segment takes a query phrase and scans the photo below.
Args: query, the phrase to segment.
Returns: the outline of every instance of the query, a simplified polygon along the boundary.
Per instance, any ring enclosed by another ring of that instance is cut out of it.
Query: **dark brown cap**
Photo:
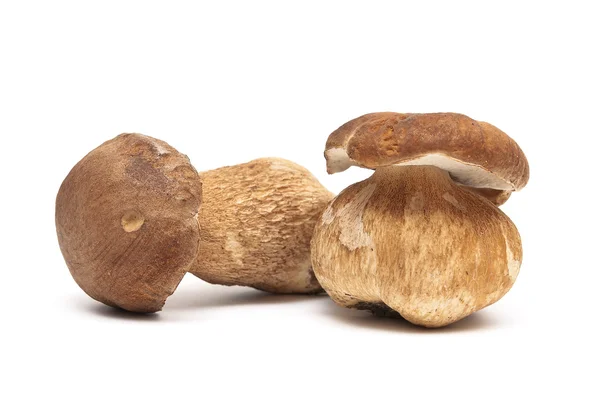
[[[453,113],[405,114],[389,112],[383,112],[363,115],[344,124],[330,135],[326,145],[325,155],[328,173],[341,172],[353,165],[374,169],[385,166],[396,165],[433,165],[448,171],[456,182],[472,187],[497,190],[493,196],[505,200],[510,192],[519,190],[525,186],[529,178],[529,167],[525,155],[515,141],[502,131],[491,124],[476,121],[464,115]]]
[[[177,287],[198,252],[199,232],[197,217],[201,201],[201,184],[197,173],[187,158],[165,142],[139,134],[122,134],[98,147],[83,158],[70,172],[60,187],[56,201],[56,227],[61,250],[72,275],[81,288],[93,298],[108,305],[139,312],[154,312],[161,309],[166,299]]]

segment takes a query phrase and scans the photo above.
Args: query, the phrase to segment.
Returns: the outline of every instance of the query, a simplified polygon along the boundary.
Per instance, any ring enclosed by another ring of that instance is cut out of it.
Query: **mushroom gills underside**
[[[441,153],[431,153],[415,158],[392,164],[398,166],[405,166],[430,165],[448,171],[453,180],[463,185],[478,188],[483,188],[500,190],[505,191],[514,191],[514,186],[510,183],[502,179],[495,174],[478,165],[467,163],[448,156]],[[347,153],[343,148],[333,148],[326,151],[328,169],[330,173],[342,172],[352,166],[358,166],[359,164],[350,158]]]

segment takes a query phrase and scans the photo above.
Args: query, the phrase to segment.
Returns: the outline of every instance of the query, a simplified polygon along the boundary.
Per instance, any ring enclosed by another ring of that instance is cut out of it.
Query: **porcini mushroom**
[[[522,258],[521,240],[515,225],[497,206],[527,183],[529,175],[528,163],[521,149],[509,136],[494,126],[454,113],[420,114],[374,113],[350,121],[332,133],[327,141],[325,153],[329,173],[341,172],[353,164],[376,170],[371,177],[345,189],[330,203],[316,227],[312,242],[312,262],[317,279],[335,302],[346,307],[372,310],[375,314],[400,316],[415,324],[430,327],[440,327],[459,320],[499,300],[512,286],[518,274]]]
[[[250,286],[271,292],[286,293],[310,293],[322,290],[313,275],[310,260],[310,240],[315,224],[324,208],[333,196],[305,169],[289,161],[278,159],[259,159],[246,164],[204,172],[200,177],[187,158],[165,142],[139,134],[123,134],[103,144],[84,157],[70,172],[61,186],[56,201],[56,227],[61,250],[72,275],[81,288],[93,298],[108,305],[138,312],[153,312],[161,310],[167,297],[172,294],[187,271],[213,283]]]

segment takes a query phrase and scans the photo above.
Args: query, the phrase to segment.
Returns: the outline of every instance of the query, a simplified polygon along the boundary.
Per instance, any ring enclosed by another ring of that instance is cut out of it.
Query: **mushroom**
[[[461,319],[497,301],[512,287],[519,272],[522,256],[521,240],[515,225],[497,206],[527,183],[529,175],[528,163],[521,149],[508,135],[488,123],[475,121],[463,115],[451,113],[420,114],[375,113],[362,116],[343,125],[330,135],[326,145],[325,156],[329,173],[340,172],[353,165],[374,169],[372,176],[345,189],[328,205],[315,229],[311,245],[313,268],[318,281],[335,302],[345,307],[369,310],[378,315],[400,316],[415,324],[430,327],[441,327]]]
[[[91,297],[105,304],[136,312],[155,312],[161,310],[166,300],[174,291],[187,271],[211,282],[232,285],[246,285],[273,292],[292,293],[309,293],[320,291],[310,263],[310,239],[316,222],[332,195],[305,169],[289,161],[278,159],[265,159],[203,173],[201,178],[187,157],[162,141],[139,134],[122,134],[98,147],[78,162],[62,183],[56,199],[56,225],[59,244],[68,267],[77,284]]]

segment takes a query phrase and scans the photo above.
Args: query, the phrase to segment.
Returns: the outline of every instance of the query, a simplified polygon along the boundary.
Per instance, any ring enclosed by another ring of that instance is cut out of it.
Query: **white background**
[[[114,399],[323,398],[332,399],[443,398],[598,398],[599,236],[598,197],[599,24],[594,2],[444,2],[265,2],[257,0],[244,2],[72,2],[0,2],[0,121],[2,177],[1,262],[0,398]],[[74,283],[60,254],[54,230],[54,201],[59,185],[72,166],[90,150],[121,132],[139,132],[162,139],[188,155],[199,171],[267,156],[285,157],[306,166],[334,193],[371,174],[358,168],[328,177],[322,153],[327,135],[349,119],[374,111],[424,112],[453,111],[496,124],[522,146],[531,166],[531,183],[502,207],[521,231],[525,257],[517,284],[500,302],[446,329],[427,330],[337,307],[327,297],[271,296],[249,289],[212,286],[188,275],[160,314],[145,317],[116,311],[91,300]]]

